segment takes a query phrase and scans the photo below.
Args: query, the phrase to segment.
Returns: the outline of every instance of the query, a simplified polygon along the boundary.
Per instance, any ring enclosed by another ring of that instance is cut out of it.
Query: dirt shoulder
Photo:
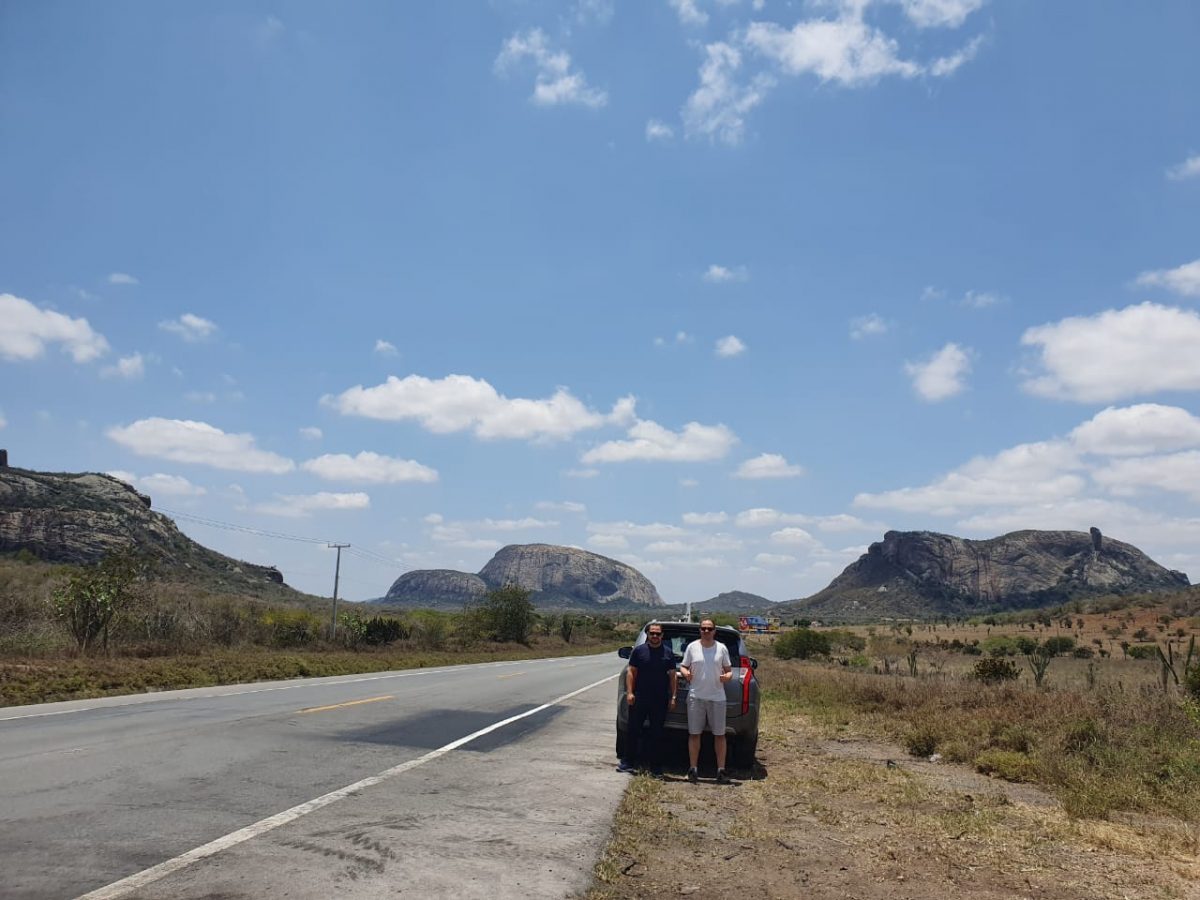
[[[1172,821],[1104,822],[1068,819],[1054,799],[1031,786],[992,780],[965,767],[912,759],[896,746],[857,739],[827,739],[803,714],[789,714],[764,721],[755,777],[725,788],[707,780],[692,786],[677,768],[660,782],[641,775],[632,780],[617,815],[613,835],[598,867],[588,900],[676,895],[710,898],[737,896],[919,900],[969,895],[984,898],[1200,898],[1200,833]]]

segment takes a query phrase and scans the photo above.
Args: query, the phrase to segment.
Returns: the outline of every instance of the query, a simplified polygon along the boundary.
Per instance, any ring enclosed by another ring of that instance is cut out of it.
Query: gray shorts
[[[725,700],[700,700],[689,694],[687,705],[688,729],[689,734],[696,735],[704,733],[706,724],[713,735],[725,736],[726,706]]]

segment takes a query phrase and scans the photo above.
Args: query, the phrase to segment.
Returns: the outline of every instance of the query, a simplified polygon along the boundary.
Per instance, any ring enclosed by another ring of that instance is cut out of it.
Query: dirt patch
[[[709,898],[736,896],[862,900],[945,900],[950,897],[999,898],[1200,898],[1200,834],[1180,823],[1159,820],[1123,823],[1069,820],[1054,799],[1033,787],[992,780],[965,767],[912,759],[896,746],[853,739],[828,740],[802,715],[768,722],[759,741],[759,770],[727,788],[706,780],[692,786],[678,768],[660,782],[641,775],[633,780],[617,816],[613,837],[598,868],[589,900],[676,895]]]

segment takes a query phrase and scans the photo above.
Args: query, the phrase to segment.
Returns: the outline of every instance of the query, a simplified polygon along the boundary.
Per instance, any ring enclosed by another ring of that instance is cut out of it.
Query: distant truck
[[[768,633],[778,633],[780,628],[780,621],[778,617],[767,617],[755,615],[744,615],[739,617],[739,631],[744,634],[751,633],[759,634]]]

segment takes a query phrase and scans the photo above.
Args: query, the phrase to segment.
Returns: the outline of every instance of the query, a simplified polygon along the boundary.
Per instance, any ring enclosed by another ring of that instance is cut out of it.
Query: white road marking
[[[311,679],[295,684],[250,689],[239,691],[217,692],[185,697],[172,696],[176,691],[156,692],[152,694],[137,694],[97,699],[98,701],[124,699],[128,701],[124,703],[110,703],[98,702],[93,705],[64,710],[47,711],[0,717],[0,722],[71,714],[110,708],[114,709],[172,700],[177,701],[219,698],[296,689],[342,685],[413,676],[443,674],[477,668],[507,666],[541,662],[556,662],[571,657],[553,657],[536,660],[515,660],[410,670],[314,684]]]
[[[614,674],[581,688],[558,697],[538,707],[510,717],[483,728],[414,759],[261,820],[157,865],[80,896],[77,900],[115,900],[197,862],[229,848],[275,829],[351,795],[438,758],[502,727],[550,708],[618,677]]]

